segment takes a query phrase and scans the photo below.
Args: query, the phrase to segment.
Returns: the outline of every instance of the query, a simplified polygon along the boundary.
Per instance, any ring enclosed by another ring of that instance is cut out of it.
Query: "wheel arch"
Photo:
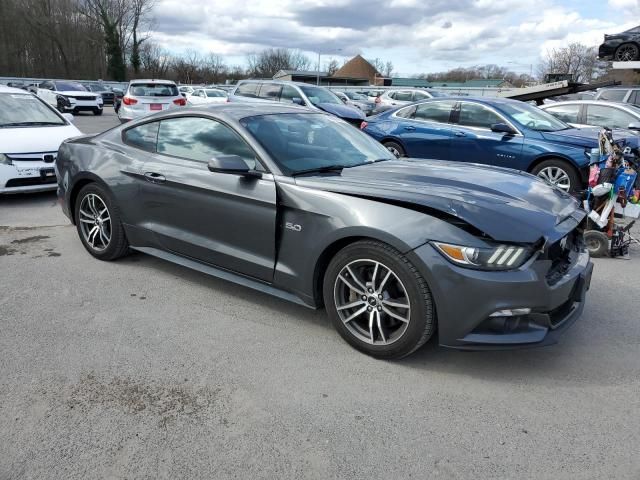
[[[106,183],[98,176],[90,172],[84,172],[77,175],[69,194],[69,211],[71,215],[71,220],[74,225],[76,224],[75,215],[75,207],[77,198],[80,191],[86,185],[93,183],[97,183],[110,192],[110,190]]]

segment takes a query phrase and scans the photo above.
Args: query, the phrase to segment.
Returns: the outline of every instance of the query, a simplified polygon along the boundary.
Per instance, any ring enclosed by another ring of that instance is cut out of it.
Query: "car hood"
[[[346,105],[340,104],[320,103],[315,105],[318,108],[326,112],[342,118],[358,120],[359,119],[364,119],[363,113],[357,108]]]
[[[574,218],[575,225],[586,215],[579,207],[578,202],[569,195],[533,176],[519,171],[476,164],[463,164],[432,160],[411,160],[406,161],[387,161],[343,169],[340,175],[326,174],[296,177],[296,183],[302,186],[399,204],[425,211],[436,210],[448,216],[456,217],[471,225],[496,241],[522,243],[534,243],[543,238],[557,238],[557,225],[570,217]]]
[[[77,97],[95,97],[99,95],[99,93],[97,92],[75,91],[71,90],[73,91],[60,91],[54,92],[61,95],[65,95]]]
[[[82,133],[72,124],[60,126],[23,127],[17,128],[0,128],[0,153],[12,154],[27,153],[36,153],[57,151],[63,141],[69,138],[82,135]]]
[[[596,127],[588,127],[573,128],[554,132],[540,132],[544,139],[551,141],[559,142],[571,145],[588,148],[595,148],[599,146],[598,135],[602,128]],[[614,141],[620,141],[624,140],[624,144],[636,149],[640,144],[640,136],[635,131],[624,129],[613,129],[612,134]]]

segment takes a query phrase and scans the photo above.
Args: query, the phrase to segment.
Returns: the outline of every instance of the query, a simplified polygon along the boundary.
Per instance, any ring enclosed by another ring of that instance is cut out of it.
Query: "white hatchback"
[[[175,82],[166,80],[133,80],[129,84],[127,89],[122,99],[118,114],[119,119],[123,123],[140,117],[161,111],[186,105],[186,99],[181,95]]]
[[[83,134],[69,121],[74,117],[69,114],[61,114],[40,98],[24,90],[0,86],[0,194],[52,190],[57,188],[55,165],[58,150],[63,140]]]

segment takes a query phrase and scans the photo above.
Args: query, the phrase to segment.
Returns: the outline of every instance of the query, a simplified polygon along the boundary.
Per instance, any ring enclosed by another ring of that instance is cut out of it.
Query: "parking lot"
[[[94,260],[81,245],[75,229],[61,212],[54,193],[0,196],[0,479],[84,478],[261,478],[276,479],[532,478],[640,478],[640,416],[640,331],[637,278],[640,248],[632,247],[631,260],[597,259],[585,313],[557,344],[547,348],[505,352],[465,353],[438,348],[435,338],[413,356],[397,362],[376,361],[352,349],[336,334],[322,311],[314,311],[138,253],[111,263]],[[119,124],[110,106],[102,116],[78,115],[75,123],[84,133],[95,133]]]

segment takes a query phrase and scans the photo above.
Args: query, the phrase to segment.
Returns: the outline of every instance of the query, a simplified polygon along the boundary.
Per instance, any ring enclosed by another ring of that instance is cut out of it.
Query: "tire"
[[[631,43],[625,43],[616,48],[614,55],[614,61],[637,61],[640,57],[640,49],[637,44]]]
[[[398,359],[411,354],[430,339],[436,329],[436,321],[431,293],[425,280],[407,258],[389,245],[371,240],[364,240],[348,245],[336,254],[329,264],[323,280],[323,297],[329,318],[340,335],[353,347],[373,357],[381,359]],[[363,287],[372,289],[364,292]]]
[[[592,257],[596,258],[607,257],[609,250],[609,240],[607,235],[603,232],[595,230],[589,230],[584,233],[584,239],[587,249]]]
[[[398,158],[406,157],[407,155],[405,149],[398,143],[394,141],[387,141],[383,142],[383,144],[386,148]]]
[[[91,255],[101,260],[110,261],[124,256],[129,253],[128,242],[126,238],[119,211],[106,189],[97,183],[90,183],[81,189],[76,198],[74,210],[74,216],[78,234],[84,246]],[[90,233],[96,226],[98,229],[95,234]],[[98,217],[99,212],[104,212],[104,208],[108,209]]]
[[[559,159],[550,159],[542,162],[532,169],[531,173],[550,183],[554,184],[568,193],[574,193],[580,190],[582,186],[579,173],[569,162]]]
[[[103,109],[94,109],[93,112],[94,115],[99,116],[103,114]]]

